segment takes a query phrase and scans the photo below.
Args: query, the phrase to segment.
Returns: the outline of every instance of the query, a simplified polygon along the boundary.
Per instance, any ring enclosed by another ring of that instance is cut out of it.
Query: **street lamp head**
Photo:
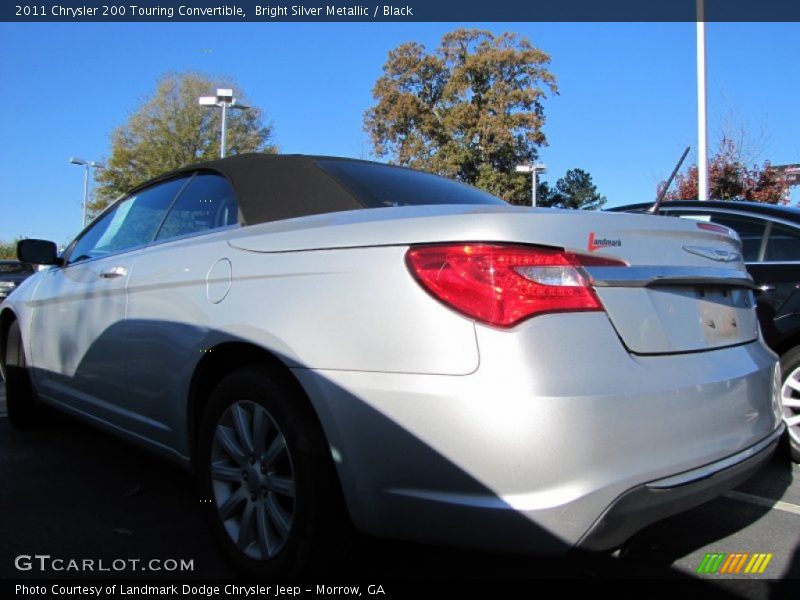
[[[545,164],[533,164],[532,169],[539,173],[543,174],[547,172],[547,168]]]
[[[518,165],[515,167],[515,171],[519,173],[530,173],[532,169],[532,167],[528,165]]]
[[[81,165],[85,165],[88,163],[85,160],[77,157],[70,157],[69,162],[72,164]]]
[[[219,102],[233,102],[233,89],[223,88],[221,89],[217,89],[216,92],[217,96],[216,97]]]
[[[104,164],[98,161],[89,161],[88,164],[90,167],[95,168],[105,169],[106,167]]]
[[[199,105],[204,106],[217,106],[217,98],[212,96],[205,96],[199,98]]]

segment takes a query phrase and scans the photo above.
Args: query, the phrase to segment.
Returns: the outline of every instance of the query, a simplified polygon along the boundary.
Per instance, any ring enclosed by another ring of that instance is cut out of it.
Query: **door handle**
[[[117,278],[123,276],[127,274],[127,268],[119,266],[118,267],[114,267],[101,272],[100,277],[104,279],[112,279]]]

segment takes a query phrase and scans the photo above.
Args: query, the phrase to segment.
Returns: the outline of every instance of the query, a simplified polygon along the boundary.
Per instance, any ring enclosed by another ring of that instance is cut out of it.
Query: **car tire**
[[[27,366],[22,338],[18,321],[14,320],[10,325],[6,339],[4,363],[6,374],[6,402],[9,422],[16,428],[21,429],[31,428],[42,424],[45,419],[45,409],[39,401],[32,384]]]
[[[199,434],[196,468],[201,492],[201,501],[205,504],[213,535],[229,560],[240,570],[254,575],[291,577],[323,573],[349,544],[350,526],[332,459],[320,425],[301,391],[284,375],[262,366],[240,369],[224,378],[214,390],[207,406]]]
[[[782,372],[782,381],[781,398],[784,421],[787,426],[785,443],[792,461],[800,464],[800,422],[790,426],[788,418],[800,416],[800,347],[795,347],[781,356],[780,360]],[[793,406],[786,406],[790,402]]]

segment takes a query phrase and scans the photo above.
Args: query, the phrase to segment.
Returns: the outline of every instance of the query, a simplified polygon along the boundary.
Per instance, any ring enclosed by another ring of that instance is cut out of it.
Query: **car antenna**
[[[670,176],[661,190],[654,204],[645,212],[652,214],[656,214],[658,211],[667,191],[690,150],[690,146],[687,146],[684,151]]]

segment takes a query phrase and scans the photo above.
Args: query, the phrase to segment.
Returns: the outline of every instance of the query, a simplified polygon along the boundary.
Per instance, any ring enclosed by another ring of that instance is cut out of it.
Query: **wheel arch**
[[[206,406],[216,385],[227,375],[244,366],[263,365],[276,377],[295,392],[295,396],[305,403],[319,426],[327,442],[325,430],[315,409],[306,391],[285,363],[274,353],[253,343],[241,341],[222,341],[211,347],[204,350],[203,356],[196,365],[190,382],[186,410],[189,455],[193,465],[198,441],[198,432]]]
[[[800,330],[794,333],[781,340],[773,349],[779,356],[782,356],[794,348],[800,346]]]
[[[5,379],[5,371],[6,367],[5,362],[6,352],[8,340],[8,334],[12,324],[18,320],[16,314],[11,309],[7,308],[0,311],[0,373]]]

